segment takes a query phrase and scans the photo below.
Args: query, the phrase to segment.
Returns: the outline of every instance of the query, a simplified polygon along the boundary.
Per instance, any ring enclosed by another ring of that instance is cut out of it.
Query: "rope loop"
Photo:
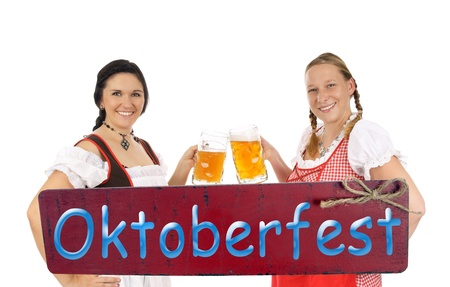
[[[345,198],[324,200],[319,204],[323,208],[328,208],[336,205],[347,204],[362,204],[367,202],[371,200],[379,200],[386,203],[394,206],[400,209],[409,213],[417,214],[421,214],[421,212],[410,211],[408,208],[400,204],[399,204],[392,200],[399,197],[405,193],[408,188],[408,186],[405,179],[401,178],[396,178],[387,180],[382,184],[376,188],[372,189],[366,186],[363,181],[353,176],[348,176],[342,180],[342,184],[346,190],[354,194],[359,195],[359,197],[353,198],[355,197]],[[391,184],[397,182],[401,184],[399,190],[392,192],[385,192],[385,188]],[[354,181],[363,189],[361,190],[350,187],[348,181]]]

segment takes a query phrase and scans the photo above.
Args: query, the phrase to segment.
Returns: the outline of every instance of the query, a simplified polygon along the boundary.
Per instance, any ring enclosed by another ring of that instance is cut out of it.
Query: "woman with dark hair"
[[[277,177],[280,182],[297,182],[340,181],[349,176],[362,180],[387,180],[397,178],[404,178],[409,186],[409,211],[416,211],[409,214],[409,237],[413,234],[425,212],[425,203],[417,187],[404,167],[405,157],[394,146],[386,130],[380,126],[370,121],[362,119],[363,110],[360,101],[360,97],[355,80],[343,60],[332,53],[323,53],[310,62],[306,68],[305,75],[306,92],[310,111],[310,126],[305,129],[300,141],[296,156],[291,160],[294,168],[290,168],[282,159],[276,149],[266,140],[262,137],[262,142],[265,159],[269,161]],[[312,275],[272,276],[272,287],[291,287],[296,286],[309,287],[377,287],[382,286],[382,279],[380,274],[331,274],[327,275]],[[351,99],[354,100],[356,112],[351,112]]]
[[[193,166],[197,145],[190,146],[182,156],[170,180],[166,181],[167,167],[159,154],[154,152],[149,143],[134,134],[133,125],[144,112],[148,103],[148,91],[144,76],[137,65],[127,60],[115,60],[108,64],[99,71],[94,94],[95,103],[100,110],[92,133],[84,137],[73,146],[62,149],[58,154],[54,163],[46,172],[48,178],[32,201],[28,209],[27,214],[37,247],[45,261],[45,255],[38,201],[38,195],[42,190],[53,189],[140,186],[153,186],[184,185]],[[109,275],[105,276],[72,274],[53,274],[62,286],[115,286],[170,287],[170,276],[117,276]]]

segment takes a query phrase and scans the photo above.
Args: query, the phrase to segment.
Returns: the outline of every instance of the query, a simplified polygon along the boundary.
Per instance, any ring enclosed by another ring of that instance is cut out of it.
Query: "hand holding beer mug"
[[[257,127],[254,125],[249,125],[240,127],[229,130],[230,139],[230,143],[234,162],[239,183],[259,183],[268,179],[267,171],[262,153],[262,149],[260,137]]]
[[[193,184],[220,184],[222,181],[224,166],[226,155],[228,140],[229,139],[227,134],[215,131],[202,131],[196,156],[192,179]]]

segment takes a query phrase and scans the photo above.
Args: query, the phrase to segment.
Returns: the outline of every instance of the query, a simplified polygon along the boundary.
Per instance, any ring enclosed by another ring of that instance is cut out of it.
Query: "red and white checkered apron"
[[[338,145],[330,156],[327,161],[316,167],[312,168],[300,168],[296,165],[286,181],[289,182],[305,182],[328,181],[340,181],[349,176],[353,176],[363,180],[364,178],[355,173],[351,167],[348,158],[348,138],[344,138]],[[280,275],[272,276],[272,287],[334,287],[382,287],[382,281],[381,274],[332,274],[328,275],[291,275],[293,276]]]

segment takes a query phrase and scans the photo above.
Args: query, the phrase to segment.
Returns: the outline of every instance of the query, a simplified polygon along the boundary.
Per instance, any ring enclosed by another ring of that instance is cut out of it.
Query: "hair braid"
[[[360,95],[357,89],[357,85],[355,80],[354,79],[355,85],[355,90],[353,95],[357,112],[355,119],[348,123],[349,124],[345,127],[344,134],[345,137],[349,137],[350,134],[354,126],[358,121],[362,119],[363,111],[363,109],[360,103]]]
[[[313,155],[317,153],[319,149],[318,147],[319,145],[319,139],[316,132],[317,132],[317,118],[315,114],[310,110],[309,115],[311,126],[312,133],[311,134],[308,145],[307,146],[307,152],[311,155]]]
[[[93,127],[93,131],[100,127],[103,123],[103,121],[104,121],[106,117],[106,113],[104,109],[99,109],[99,115],[96,120],[95,126]]]

